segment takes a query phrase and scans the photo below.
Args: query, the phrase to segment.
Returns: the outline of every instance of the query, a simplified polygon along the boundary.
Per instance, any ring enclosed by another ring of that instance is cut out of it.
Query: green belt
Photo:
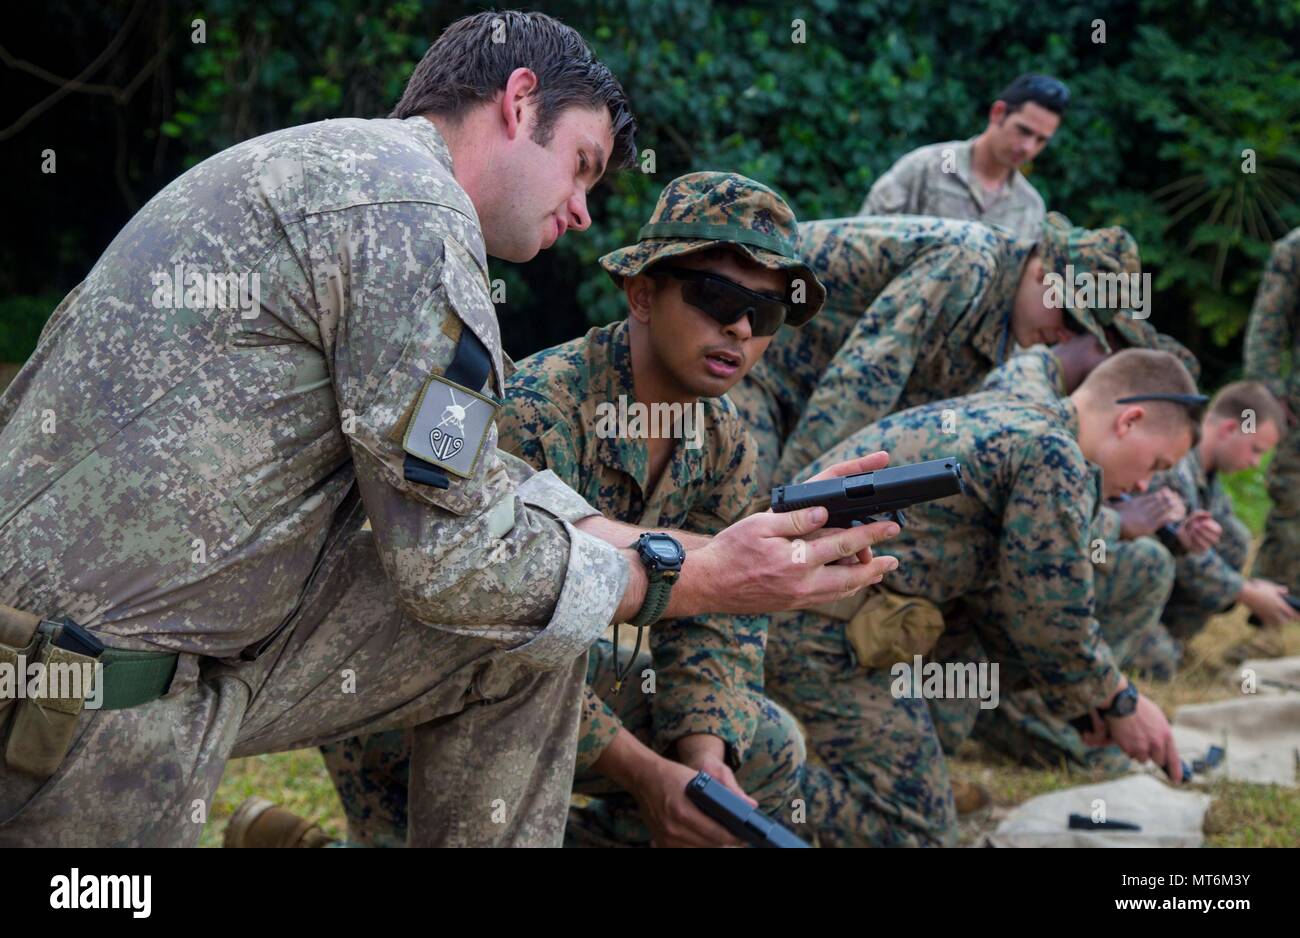
[[[104,665],[102,673],[104,684],[102,703],[100,709],[107,710],[127,709],[156,700],[167,692],[178,663],[178,654],[106,649],[98,661]]]
[[[161,697],[167,692],[178,663],[178,654],[172,653],[123,650],[106,648],[96,660],[102,667],[103,690],[99,710],[122,710],[148,703]],[[52,640],[60,624],[46,620],[41,622],[39,630]]]

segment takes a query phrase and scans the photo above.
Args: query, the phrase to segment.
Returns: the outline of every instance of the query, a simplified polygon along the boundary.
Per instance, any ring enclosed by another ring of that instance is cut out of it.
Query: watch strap
[[[1125,688],[1117,694],[1110,705],[1097,708],[1098,713],[1103,719],[1112,716],[1127,716],[1135,712],[1138,695],[1136,687],[1130,682]],[[1133,700],[1132,706],[1128,708],[1126,713],[1119,713],[1122,698]]]
[[[639,611],[629,624],[637,627],[648,626],[659,620],[667,608],[676,574],[663,571],[651,571],[644,601]]]

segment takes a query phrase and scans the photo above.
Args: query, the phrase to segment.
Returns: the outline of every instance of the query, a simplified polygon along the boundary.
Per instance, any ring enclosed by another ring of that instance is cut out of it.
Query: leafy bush
[[[1269,452],[1258,469],[1249,469],[1223,477],[1223,484],[1232,502],[1234,511],[1254,534],[1258,535],[1262,534],[1265,522],[1272,505],[1267,492],[1267,469],[1273,454]]]
[[[0,299],[0,363],[22,363],[35,347],[42,329],[49,316],[60,301],[60,296],[50,294],[38,296],[17,296]]]
[[[988,104],[999,89],[1022,70],[1055,73],[1070,84],[1075,99],[1059,134],[1029,173],[1049,204],[1083,224],[1123,223],[1133,230],[1157,285],[1154,320],[1202,356],[1210,384],[1234,376],[1240,336],[1269,243],[1300,222],[1295,144],[1300,129],[1300,3],[1256,0],[1097,0],[1088,4],[855,0],[712,2],[708,0],[563,0],[538,5],[579,29],[627,88],[641,126],[640,147],[653,151],[654,171],[614,174],[593,193],[594,228],[565,238],[541,261],[525,265],[493,264],[508,285],[502,320],[507,349],[517,356],[579,333],[586,325],[622,315],[622,302],[595,260],[634,237],[663,185],[679,173],[703,169],[736,170],[753,176],[784,193],[802,219],[854,213],[872,181],[908,149],[937,140],[971,136],[983,128]],[[159,35],[178,36],[156,94],[163,107],[126,114],[129,140],[158,141],[151,171],[144,152],[127,159],[116,183],[154,191],[178,172],[233,142],[288,125],[337,116],[383,116],[396,100],[412,67],[442,27],[481,4],[426,0],[208,0],[199,12],[150,3]],[[76,265],[21,255],[21,244],[0,268],[56,272],[65,281]],[[61,155],[89,177],[112,178],[106,159],[94,151]],[[133,4],[117,0],[98,27],[111,35]],[[90,28],[72,5],[57,2],[48,15]],[[188,41],[193,15],[207,22],[206,44]],[[60,50],[65,37],[53,21],[43,41]],[[82,273],[104,243],[82,244]],[[1255,173],[1242,173],[1244,150],[1254,150]],[[153,48],[140,41],[128,53],[143,60]],[[88,199],[112,197],[112,186],[102,184]],[[65,208],[48,217],[79,217]]]

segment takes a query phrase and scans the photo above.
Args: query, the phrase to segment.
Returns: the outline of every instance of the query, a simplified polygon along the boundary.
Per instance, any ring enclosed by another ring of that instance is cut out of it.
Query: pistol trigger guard
[[[905,525],[905,519],[903,511],[899,510],[888,513],[888,517],[896,523],[901,530]]]

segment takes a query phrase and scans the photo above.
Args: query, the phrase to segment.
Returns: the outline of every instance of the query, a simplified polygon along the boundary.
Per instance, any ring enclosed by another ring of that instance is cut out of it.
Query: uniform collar
[[[1201,460],[1198,446],[1193,446],[1184,458],[1188,461],[1194,483],[1198,492],[1204,498],[1209,491],[1214,479],[1214,474],[1206,471]]]
[[[422,116],[417,115],[401,121],[433,155],[436,160],[450,173],[454,175],[454,170],[451,153],[445,140],[433,122]]]
[[[1080,420],[1077,407],[1069,397],[1063,397],[1058,400],[1059,409],[1062,415],[1064,424],[1069,433],[1077,442],[1080,435]]]
[[[1090,519],[1096,520],[1105,501],[1103,470],[1100,465],[1085,458],[1085,463],[1089,472],[1090,484],[1094,487],[1095,495],[1092,506]],[[1080,422],[1077,408],[1069,397],[1061,397],[1054,408],[1061,413],[1064,427],[1077,445],[1080,433]]]
[[[974,177],[971,167],[973,147],[978,135],[959,144],[956,148],[956,174],[966,187],[982,213],[987,211],[991,204],[988,200],[1014,199],[1021,194],[1028,183],[1019,169],[1013,168],[997,195],[991,196]]]
[[[485,284],[490,291],[488,259],[481,235],[481,224],[471,199],[455,179],[453,162],[449,147],[441,133],[433,123],[425,117],[419,115],[403,119],[402,123],[431,154],[455,184],[454,192],[445,194],[452,197],[451,207],[465,215],[473,222],[474,229],[480,236],[473,239],[473,243],[465,246],[478,266]],[[510,367],[513,371],[513,362]]]
[[[665,496],[677,485],[702,475],[705,470],[705,446],[689,450],[681,440],[676,441],[655,493],[649,491],[648,440],[616,434],[599,440],[597,450],[600,462],[605,467],[626,474],[635,482],[649,507],[652,495]],[[618,408],[620,420],[625,412],[631,420],[632,408],[636,401],[628,322],[624,320],[603,329],[596,330],[597,341],[593,342],[589,353],[594,403],[608,402]],[[706,443],[709,435],[702,430]],[[647,413],[647,433],[649,428],[649,413]]]
[[[623,320],[604,328],[593,330],[593,341],[589,349],[592,399],[596,405],[607,402],[617,408],[620,420],[635,401],[635,393],[627,321]],[[624,437],[621,423],[617,434],[599,439],[597,451],[602,465],[630,476],[637,484],[644,496],[648,474],[648,447],[645,440]]]

